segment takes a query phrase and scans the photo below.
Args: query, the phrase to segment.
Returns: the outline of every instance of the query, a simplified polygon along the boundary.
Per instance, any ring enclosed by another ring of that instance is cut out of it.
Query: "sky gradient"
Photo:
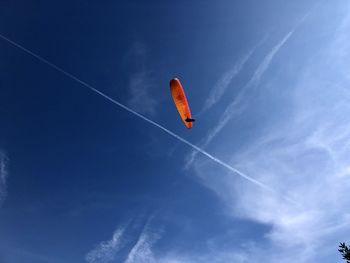
[[[349,104],[350,18],[350,5],[347,0],[325,1],[242,0],[238,1],[103,1],[56,1],[5,1],[0,2],[0,34],[10,40],[0,39],[0,262],[9,263],[148,262],[152,263],[301,262],[342,262],[337,250],[338,242],[350,240],[350,219],[348,194],[350,185],[350,108]],[[170,98],[169,81],[173,76],[181,79],[196,122],[191,130],[185,129]]]

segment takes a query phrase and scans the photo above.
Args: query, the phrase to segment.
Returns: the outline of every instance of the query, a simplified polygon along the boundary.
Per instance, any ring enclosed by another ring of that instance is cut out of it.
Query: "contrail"
[[[241,172],[235,168],[215,157],[204,150],[195,145],[171,131],[141,114],[135,111],[121,103],[108,96],[90,85],[71,74],[59,67],[42,57],[31,51],[27,49],[21,45],[0,34],[0,38],[8,42],[39,60],[44,63],[53,68],[84,86],[108,100],[116,105],[133,114],[164,131],[168,134],[201,153],[213,161],[226,168],[232,172],[237,174],[243,178],[260,187],[272,193],[276,193],[277,192],[263,183]]]

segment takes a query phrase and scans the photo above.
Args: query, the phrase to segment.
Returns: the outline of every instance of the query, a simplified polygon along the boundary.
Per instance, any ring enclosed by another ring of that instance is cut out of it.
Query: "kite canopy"
[[[178,78],[175,78],[170,81],[170,89],[173,100],[181,118],[185,125],[188,129],[192,128],[194,119],[193,120],[191,114],[190,110],[186,96],[183,88]]]

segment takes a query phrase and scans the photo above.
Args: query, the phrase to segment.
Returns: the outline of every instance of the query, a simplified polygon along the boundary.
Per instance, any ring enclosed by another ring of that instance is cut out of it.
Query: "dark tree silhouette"
[[[338,251],[342,254],[343,259],[346,260],[347,263],[350,263],[350,251],[349,247],[345,244],[345,242],[341,243],[340,243]]]

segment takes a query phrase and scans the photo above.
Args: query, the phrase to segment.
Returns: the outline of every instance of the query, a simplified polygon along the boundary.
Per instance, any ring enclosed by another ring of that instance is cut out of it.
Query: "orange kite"
[[[173,99],[180,116],[182,119],[185,125],[188,129],[192,128],[194,120],[191,115],[190,109],[188,103],[184,90],[178,78],[175,78],[170,81],[170,87],[171,95]]]

